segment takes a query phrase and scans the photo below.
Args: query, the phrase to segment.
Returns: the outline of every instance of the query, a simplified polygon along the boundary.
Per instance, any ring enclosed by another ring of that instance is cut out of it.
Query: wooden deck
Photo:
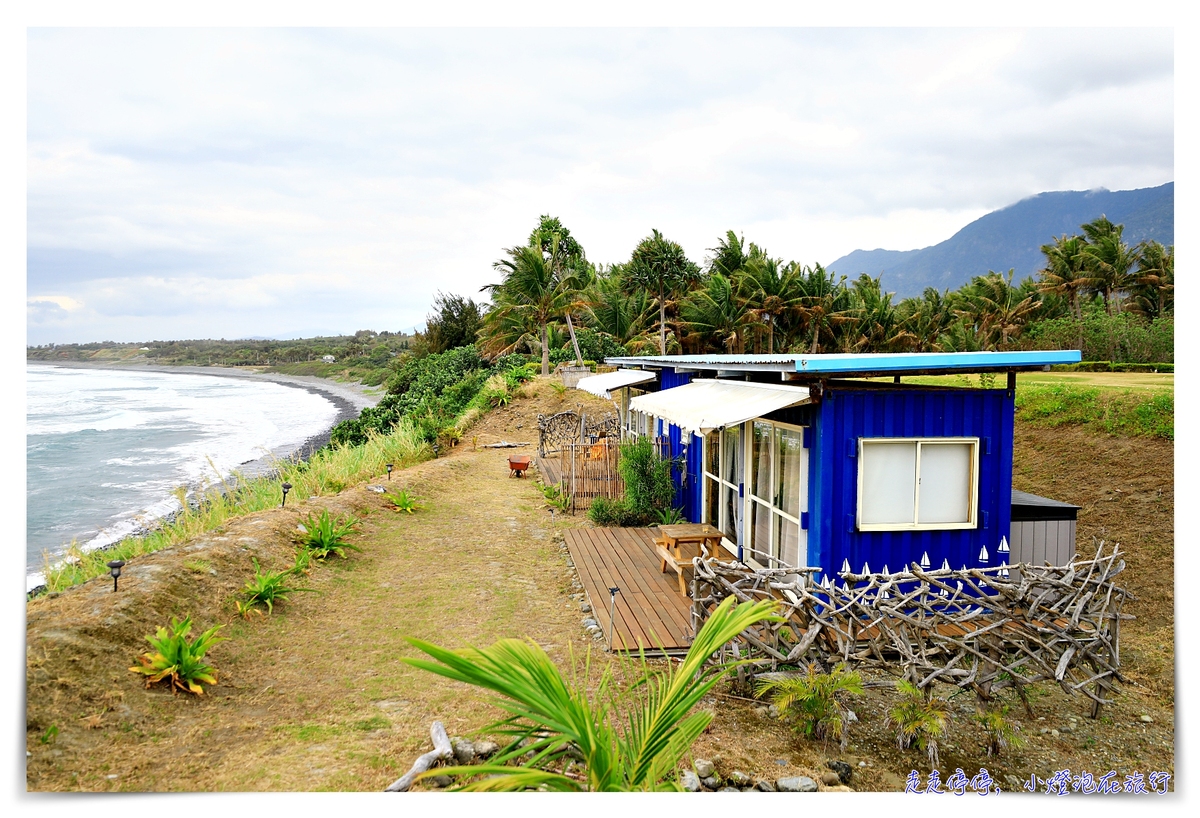
[[[636,652],[641,647],[649,654],[681,655],[689,649],[691,636],[691,602],[679,593],[677,575],[672,572],[662,573],[660,560],[654,549],[654,530],[646,528],[580,528],[564,531],[565,539],[596,619],[606,637],[609,633],[610,587],[621,588],[616,597],[615,625],[612,631],[612,648],[616,651]]]

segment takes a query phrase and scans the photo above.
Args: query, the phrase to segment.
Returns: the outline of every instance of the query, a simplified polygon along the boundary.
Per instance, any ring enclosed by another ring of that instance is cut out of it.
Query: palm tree
[[[605,270],[599,271],[585,298],[587,302],[586,321],[594,330],[611,338],[632,353],[644,347],[651,336],[654,312],[652,300],[646,290],[639,288],[626,289],[623,268],[619,265],[614,265]]]
[[[892,302],[893,293],[883,292],[880,281],[881,277],[872,277],[864,273],[851,284],[852,307],[847,312],[846,330],[841,339],[841,346],[848,352],[860,352],[865,351],[882,352],[904,350],[912,345],[913,335],[904,325]]]
[[[897,309],[906,328],[912,337],[911,348],[914,352],[942,351],[941,335],[954,320],[954,314],[949,305],[949,290],[944,294],[935,288],[929,287],[924,290],[922,298],[912,298],[904,299]]]
[[[1134,284],[1131,290],[1130,310],[1150,319],[1160,318],[1173,310],[1173,277],[1174,257],[1173,246],[1165,247],[1157,241],[1145,241],[1137,246],[1138,268],[1134,278]]]
[[[712,713],[692,710],[733,667],[708,664],[709,657],[754,623],[777,619],[773,600],[739,604],[728,596],[704,622],[681,664],[653,673],[644,659],[636,696],[615,697],[611,663],[605,668],[593,699],[582,685],[568,684],[544,650],[532,640],[502,639],[488,648],[453,651],[416,639],[407,640],[433,659],[402,658],[403,663],[495,693],[494,703],[512,715],[487,729],[509,736],[513,741],[485,765],[443,768],[430,772],[472,778],[461,790],[511,791],[542,787],[555,791],[649,791],[682,789],[674,777],[678,765],[688,756],[691,746],[712,721]],[[582,758],[583,772],[573,774],[555,771],[571,758]],[[617,712],[618,703],[627,705],[625,712]]]
[[[745,349],[745,337],[756,320],[744,307],[732,282],[721,273],[714,273],[707,278],[703,287],[691,292],[680,304],[680,313],[683,324],[707,349],[725,353],[743,353]]]
[[[793,263],[785,265],[781,259],[772,259],[751,243],[751,254],[735,278],[737,289],[750,313],[766,326],[767,353],[775,353],[774,340],[776,325],[781,317],[794,313],[802,303],[804,295],[801,268]]]
[[[666,334],[666,315],[668,300],[681,294],[700,277],[700,268],[687,258],[681,245],[665,238],[657,229],[652,229],[652,235],[642,240],[634,250],[626,271],[626,279],[629,286],[645,288],[653,295],[659,309],[660,354],[665,355],[667,351]]]
[[[482,290],[490,291],[493,298],[493,308],[484,319],[484,351],[488,354],[496,354],[513,349],[520,343],[528,343],[528,336],[533,326],[539,329],[543,376],[549,374],[549,350],[548,327],[579,305],[580,276],[577,270],[567,267],[557,237],[551,239],[549,253],[544,251],[540,234],[536,230],[533,239],[528,246],[505,249],[508,258],[499,260],[492,265],[505,276],[500,283],[486,285]]]
[[[1077,321],[1082,321],[1080,295],[1089,285],[1090,280],[1085,264],[1084,249],[1087,245],[1087,240],[1080,236],[1068,236],[1064,234],[1058,238],[1051,244],[1042,245],[1041,250],[1046,257],[1046,266],[1040,271],[1041,279],[1039,287],[1043,292],[1051,293],[1065,298],[1072,314]]]
[[[811,333],[810,354],[818,354],[823,338],[832,346],[837,346],[839,328],[852,317],[847,314],[851,306],[849,294],[845,286],[846,276],[836,280],[818,263],[804,270],[804,292],[798,312]]]
[[[1114,224],[1102,215],[1101,218],[1082,226],[1089,243],[1083,248],[1084,266],[1088,273],[1089,289],[1101,294],[1108,314],[1112,315],[1120,292],[1127,290],[1133,282],[1130,273],[1137,260],[1137,254],[1122,241],[1123,225]]]
[[[1008,348],[1009,342],[1021,333],[1037,306],[1032,296],[1021,297],[1020,290],[1011,286],[1014,270],[1010,269],[1006,277],[990,270],[986,276],[977,276],[966,286],[960,290],[962,306],[957,312],[976,333],[983,348],[994,350]]]

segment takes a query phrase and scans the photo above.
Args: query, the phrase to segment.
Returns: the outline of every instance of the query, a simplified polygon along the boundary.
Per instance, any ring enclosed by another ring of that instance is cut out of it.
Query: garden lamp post
[[[620,591],[619,587],[609,587],[610,597],[610,621],[608,639],[608,644],[610,652],[613,650],[613,643],[612,639],[614,623],[615,607],[615,600],[616,594]]]
[[[281,487],[282,489],[282,498],[281,507],[284,507],[286,504],[286,499],[289,491],[290,491],[293,485],[288,482],[284,482]]]
[[[106,562],[114,581],[113,592],[117,592],[117,582],[120,575],[122,567],[126,564],[125,561],[119,559]]]
[[[388,479],[390,482],[392,472],[394,467],[392,463],[387,463],[385,467],[388,475]]]

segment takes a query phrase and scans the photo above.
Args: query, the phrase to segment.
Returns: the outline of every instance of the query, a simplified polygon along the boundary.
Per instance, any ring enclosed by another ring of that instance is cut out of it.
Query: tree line
[[[815,264],[786,261],[730,230],[714,244],[701,264],[689,258],[679,244],[654,229],[634,247],[627,261],[595,264],[559,219],[545,215],[523,243],[507,248],[493,266],[499,280],[483,288],[491,302],[440,294],[415,351],[437,352],[474,341],[486,357],[522,352],[541,358],[543,374],[552,363],[574,357],[577,346],[595,359],[611,355],[733,353],[913,352],[999,350],[1027,348],[1082,348],[1085,359],[1173,361],[1173,249],[1150,240],[1131,247],[1122,238],[1123,226],[1101,217],[1042,246],[1046,266],[1035,275],[1013,283],[1013,270],[976,276],[957,290],[927,288],[921,297],[895,300],[876,277],[864,273],[850,280]]]

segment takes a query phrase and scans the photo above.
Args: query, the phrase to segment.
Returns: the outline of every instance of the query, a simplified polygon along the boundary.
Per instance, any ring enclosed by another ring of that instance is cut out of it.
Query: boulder
[[[465,739],[458,737],[451,738],[451,744],[455,761],[460,765],[467,765],[475,762],[476,751],[472,743]]]
[[[744,787],[749,786],[752,782],[750,776],[744,772],[739,770],[735,770],[728,775],[727,780],[730,784],[736,787]]]
[[[777,790],[781,792],[815,792],[819,789],[817,784],[813,779],[803,776],[796,776],[779,779],[776,783]]]
[[[821,783],[826,786],[836,786],[841,784],[841,780],[837,773],[831,771],[823,773],[820,777]]]
[[[498,743],[488,740],[481,740],[473,742],[473,744],[476,756],[484,759],[489,758],[495,754],[500,749]]]
[[[679,782],[686,792],[699,792],[701,789],[701,783],[699,778],[692,770],[684,770],[680,775]]]
[[[702,779],[702,783],[707,789],[716,790],[721,786],[721,780],[716,776],[710,776]]]
[[[755,785],[754,789],[763,792],[775,792],[776,789],[773,783],[768,780],[759,780]]]
[[[849,785],[853,774],[853,767],[844,761],[836,760],[828,762],[827,767],[838,775],[841,784]]]
[[[697,775],[702,779],[710,777],[715,774],[715,766],[712,761],[704,759],[696,759],[694,763],[694,769]]]

